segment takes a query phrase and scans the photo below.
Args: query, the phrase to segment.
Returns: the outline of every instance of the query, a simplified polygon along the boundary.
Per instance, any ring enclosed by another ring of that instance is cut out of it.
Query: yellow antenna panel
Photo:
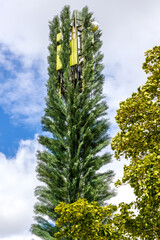
[[[57,48],[57,52],[56,65],[56,70],[61,70],[62,69],[62,65],[59,54],[61,50],[61,45],[58,45]]]
[[[57,34],[57,39],[56,37],[57,42],[60,42],[62,39],[62,33],[61,32]]]
[[[73,66],[78,64],[78,38],[75,38],[71,40],[70,43],[71,50],[70,61],[70,66]]]

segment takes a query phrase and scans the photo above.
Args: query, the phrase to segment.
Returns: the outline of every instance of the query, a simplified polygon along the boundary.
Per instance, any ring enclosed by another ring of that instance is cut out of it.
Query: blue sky
[[[7,102],[7,98],[9,98],[8,94],[11,93],[16,92],[16,86],[14,87],[11,83],[9,86],[5,87],[7,82],[11,79],[16,79],[17,73],[23,72],[24,71],[23,64],[21,58],[17,56],[8,49],[3,46],[0,46],[1,57],[0,66],[0,78],[1,93],[0,100],[1,98],[0,114],[1,118],[0,131],[0,152],[2,152],[7,156],[5,157],[9,158],[13,157],[16,153],[18,149],[20,140],[23,139],[29,139],[29,138],[33,139],[37,126],[28,126],[22,122],[22,117],[24,120],[25,116],[20,111],[18,115],[17,116],[12,112],[13,106],[15,103],[11,101]]]
[[[20,140],[23,139],[32,139],[34,138],[35,130],[33,127],[32,129],[26,126],[12,123],[14,122],[11,120],[8,114],[7,115],[1,107],[0,109],[1,122],[0,127],[0,152],[2,152],[7,156],[5,157],[10,158],[14,157],[18,149]]]
[[[48,77],[47,72],[47,61],[49,37],[48,21],[52,20],[55,15],[59,14],[65,4],[71,5],[71,10],[80,9],[86,5],[88,5],[90,11],[94,12],[94,16],[99,23],[103,33],[102,37],[103,43],[102,51],[104,54],[104,63],[105,67],[104,72],[106,78],[104,86],[104,92],[107,96],[107,102],[109,106],[108,116],[112,125],[110,131],[111,136],[114,136],[118,130],[115,120],[116,110],[119,106],[119,102],[124,100],[128,97],[141,85],[146,81],[146,76],[142,69],[142,64],[144,60],[144,52],[155,45],[159,45],[160,39],[160,33],[159,29],[160,23],[160,0],[120,0],[98,0],[100,1],[92,0],[59,0],[58,2],[54,0],[0,0],[0,7],[0,233],[0,240],[36,240],[39,239],[29,233],[30,226],[33,221],[33,206],[35,202],[34,189],[38,184],[35,171],[36,163],[36,151],[43,148],[37,143],[37,135],[41,133],[41,118],[45,104],[46,89],[45,85]],[[131,189],[127,186],[121,188],[116,198],[110,200],[115,203],[123,201],[129,202],[133,197]],[[108,166],[104,166],[102,171],[108,167],[116,172],[116,176],[115,180],[123,175],[123,166],[126,162],[123,158],[120,162],[114,161]]]
[[[0,45],[0,54],[1,58],[0,63],[0,86],[1,90],[0,99],[0,114],[1,118],[0,133],[0,152],[3,152],[6,156],[8,158],[14,157],[18,149],[20,140],[22,139],[25,140],[34,138],[35,133],[40,133],[41,131],[40,118],[43,111],[44,103],[44,95],[45,89],[44,84],[46,79],[44,79],[39,73],[39,67],[40,63],[37,61],[33,62],[30,66],[25,66],[22,56],[14,54],[7,46]]]

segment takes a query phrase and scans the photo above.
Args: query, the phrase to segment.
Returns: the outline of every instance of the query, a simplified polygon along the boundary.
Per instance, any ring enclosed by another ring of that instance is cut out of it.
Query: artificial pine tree
[[[37,177],[45,185],[37,187],[35,191],[38,201],[35,207],[35,219],[37,223],[32,225],[32,232],[43,239],[50,240],[54,239],[53,234],[58,230],[54,223],[57,217],[54,211],[55,206],[61,201],[67,203],[73,203],[79,198],[86,198],[89,202],[96,201],[102,204],[115,193],[109,187],[113,176],[113,171],[108,171],[104,173],[97,172],[101,167],[110,162],[111,156],[104,151],[109,142],[109,138],[107,133],[109,126],[106,116],[107,106],[102,92],[104,77],[102,73],[103,67],[102,61],[103,57],[100,51],[102,43],[100,40],[101,34],[100,29],[93,33],[92,26],[93,18],[87,7],[83,8],[82,12],[74,12],[72,18],[70,15],[70,10],[69,6],[65,6],[61,13],[60,18],[57,15],[49,25],[50,29],[50,41],[49,50],[50,54],[48,58],[49,66],[48,70],[49,76],[47,87],[47,93],[45,113],[42,122],[43,130],[47,132],[48,136],[40,136],[39,141],[44,147],[44,151],[38,153]]]

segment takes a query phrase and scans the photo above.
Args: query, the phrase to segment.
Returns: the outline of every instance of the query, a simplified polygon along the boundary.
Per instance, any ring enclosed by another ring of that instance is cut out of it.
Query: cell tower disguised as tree
[[[38,163],[37,167],[38,179],[45,185],[37,187],[35,191],[38,201],[35,207],[35,219],[37,223],[32,226],[32,232],[43,239],[51,240],[57,229],[54,224],[57,217],[54,209],[60,201],[67,203],[73,203],[79,198],[85,198],[90,202],[97,201],[101,204],[115,194],[110,189],[109,185],[113,176],[113,171],[108,171],[101,173],[97,172],[101,167],[110,162],[110,155],[104,151],[109,142],[109,138],[107,132],[109,125],[106,119],[106,114],[107,106],[102,93],[104,78],[102,73],[103,67],[102,61],[103,57],[100,51],[102,43],[100,40],[101,33],[91,14],[86,6],[81,12],[74,11],[71,18],[69,6],[65,6],[61,13],[60,18],[57,15],[50,24],[50,41],[49,50],[50,54],[48,58],[49,66],[48,70],[49,78],[47,85],[47,93],[45,113],[42,122],[43,130],[49,133],[47,136],[39,136],[39,142],[45,147],[44,151],[38,153]]]

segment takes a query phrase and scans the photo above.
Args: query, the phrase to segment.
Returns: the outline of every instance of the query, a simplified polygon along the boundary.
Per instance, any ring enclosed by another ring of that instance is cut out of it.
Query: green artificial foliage
[[[44,184],[42,186],[38,186],[35,191],[37,202],[34,207],[36,223],[32,225],[32,232],[42,239],[50,240],[54,239],[54,233],[58,231],[55,223],[57,216],[53,209],[61,202],[69,204],[74,202],[79,198],[86,198],[89,202],[96,201],[100,204],[104,204],[104,201],[112,197],[115,193],[110,188],[110,184],[113,177],[113,171],[109,170],[103,173],[97,172],[100,168],[111,161],[111,156],[106,151],[106,147],[109,143],[108,129],[109,125],[107,118],[107,106],[102,91],[104,81],[104,77],[102,73],[103,67],[102,61],[103,57],[100,51],[102,43],[100,39],[102,31],[98,30],[94,34],[91,29],[92,14],[88,12],[88,7],[83,8],[82,12],[78,12],[78,21],[84,24],[83,52],[84,56],[84,64],[82,74],[83,82],[86,84],[82,92],[82,82],[76,80],[75,74],[73,74],[75,70],[70,65],[70,56],[71,52],[70,45],[72,19],[69,6],[65,6],[60,15],[60,19],[57,15],[49,24],[50,32],[50,39],[48,63],[49,63],[48,71],[49,77],[47,84],[47,92],[45,113],[42,119],[42,125],[43,129],[47,134],[39,137],[39,143],[44,146],[44,152],[38,152],[37,178]],[[61,97],[59,87],[59,74],[56,68],[57,45],[56,36],[61,30],[63,38],[61,44],[60,58],[62,63],[63,81],[62,83],[63,87]]]

